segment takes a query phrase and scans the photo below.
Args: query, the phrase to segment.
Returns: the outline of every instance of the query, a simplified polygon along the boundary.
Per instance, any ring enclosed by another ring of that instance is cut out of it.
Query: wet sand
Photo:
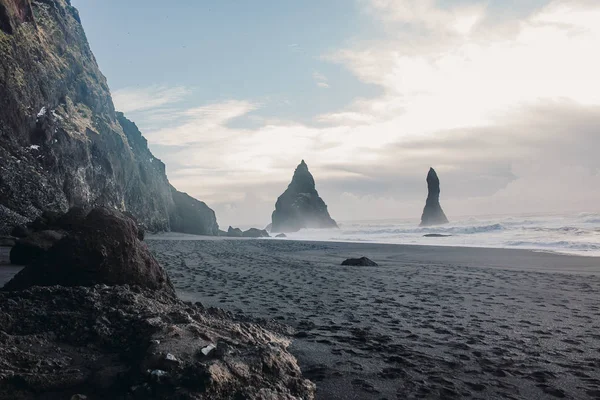
[[[223,238],[196,240],[167,240],[151,237],[147,242],[169,274],[182,298],[288,324],[297,330],[291,351],[299,360],[304,373],[317,384],[319,399],[404,399],[423,398],[532,399],[569,398],[573,399],[600,398],[600,259],[511,250],[291,241],[285,240],[228,240]],[[345,258],[366,256],[379,263],[380,267],[343,267],[339,265]]]

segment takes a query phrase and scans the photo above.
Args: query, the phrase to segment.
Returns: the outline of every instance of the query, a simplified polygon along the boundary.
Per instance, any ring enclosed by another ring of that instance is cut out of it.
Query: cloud
[[[113,101],[117,110],[127,113],[143,111],[154,109],[166,105],[179,102],[185,98],[191,93],[190,89],[183,86],[178,86],[172,87],[161,85],[155,85],[153,86],[140,88],[138,87],[128,87],[117,90],[112,93]]]
[[[600,5],[593,1],[553,1],[527,15],[492,23],[487,8],[481,4],[441,8],[432,0],[359,0],[369,16],[385,27],[385,37],[362,42],[356,41],[321,58],[349,69],[360,82],[380,86],[381,93],[369,99],[356,94],[348,106],[315,116],[310,124],[261,115],[258,126],[237,129],[231,122],[263,111],[259,102],[233,100],[196,107],[172,109],[173,101],[158,102],[151,114],[168,114],[168,126],[157,129],[141,120],[139,124],[158,154],[168,166],[169,178],[177,187],[208,202],[216,209],[220,224],[267,224],[275,201],[288,184],[295,166],[304,157],[334,218],[351,219],[419,217],[426,193],[425,176],[429,166],[435,166],[442,180],[442,202],[449,215],[570,210],[592,208],[600,204],[600,158],[596,155],[600,144],[600,90],[600,57],[596,49],[600,39]],[[316,71],[312,75],[316,85],[328,87],[328,78]]]
[[[241,117],[258,108],[258,104],[253,103],[246,101],[238,101],[232,100],[224,102],[170,112],[170,118],[176,122],[175,126],[154,130],[150,130],[146,132],[146,137],[154,143],[164,145],[184,145],[194,143],[208,145],[214,142],[218,142],[230,140],[239,135],[241,131],[233,129],[227,127],[227,124],[236,118]]]
[[[320,73],[315,71],[313,74],[313,78],[315,81],[318,87],[326,89],[330,88],[327,77]]]

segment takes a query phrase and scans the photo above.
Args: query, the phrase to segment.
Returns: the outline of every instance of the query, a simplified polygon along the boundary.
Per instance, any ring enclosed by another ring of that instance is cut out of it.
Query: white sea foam
[[[600,257],[600,213],[582,213],[577,215],[486,217],[454,219],[450,224],[436,227],[418,227],[418,221],[369,221],[340,223],[340,230],[305,230],[287,235],[290,239],[307,240],[387,243],[429,245],[528,249],[570,254]],[[427,234],[452,235],[448,237],[423,237]]]

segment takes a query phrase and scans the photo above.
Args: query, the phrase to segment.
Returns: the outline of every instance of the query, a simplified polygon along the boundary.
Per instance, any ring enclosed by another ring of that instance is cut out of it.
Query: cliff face
[[[330,216],[325,202],[320,198],[315,186],[315,181],[303,159],[296,169],[292,180],[287,189],[278,199],[276,203],[275,210],[272,215],[272,223],[271,232],[275,233],[280,232],[294,232],[304,228],[337,228],[337,224]]]
[[[35,218],[44,210],[66,211],[72,205],[92,206],[101,205],[131,212],[149,230],[169,230],[171,226],[170,215],[178,214],[171,187],[166,177],[164,164],[153,156],[137,127],[114,109],[108,86],[90,49],[76,9],[66,0],[0,0],[0,231],[15,221]],[[212,232],[216,221],[209,218],[207,226],[197,226],[194,233]]]
[[[445,224],[449,222],[444,212],[441,207],[439,200],[440,192],[440,182],[436,172],[433,168],[430,168],[427,178],[428,190],[428,196],[421,220],[421,226],[427,226]]]
[[[180,192],[171,186],[172,194],[174,205],[170,212],[170,216],[171,228],[173,231],[192,234],[206,235],[215,236],[219,236],[219,229],[214,211],[207,206],[204,202],[199,201],[185,193]]]

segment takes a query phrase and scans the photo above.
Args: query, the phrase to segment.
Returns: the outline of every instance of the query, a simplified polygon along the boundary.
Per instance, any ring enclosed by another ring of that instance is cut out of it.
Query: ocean
[[[447,225],[430,227],[418,227],[418,220],[392,220],[340,222],[338,230],[305,230],[295,233],[287,234],[288,238],[301,240],[386,243],[422,245],[473,247],[529,249],[533,250],[587,256],[600,257],[600,213],[581,213],[568,215],[535,215],[470,217],[456,218]],[[451,235],[447,237],[423,237],[427,234]]]

